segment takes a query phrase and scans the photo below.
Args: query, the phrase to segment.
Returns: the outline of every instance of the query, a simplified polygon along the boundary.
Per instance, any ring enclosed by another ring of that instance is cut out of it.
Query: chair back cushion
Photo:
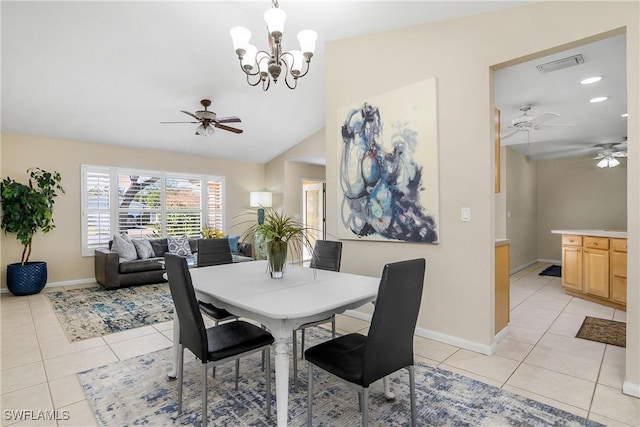
[[[226,264],[232,263],[233,261],[228,239],[226,238],[222,238],[220,239],[198,239],[198,251],[197,249],[198,257],[198,267]]]
[[[362,382],[365,387],[371,383],[402,368],[413,364],[413,338],[422,296],[425,268],[425,258],[398,262],[385,265],[380,284],[374,312],[365,346],[363,357],[363,375]]]
[[[325,270],[336,271],[340,271],[341,260],[342,242],[338,241],[317,240],[314,246],[312,258],[310,263],[310,267]]]
[[[164,257],[170,289],[179,323],[180,327],[180,342],[191,351],[202,361],[206,362],[208,359],[208,346],[206,330],[199,308],[192,282],[186,259],[180,256],[167,253]]]

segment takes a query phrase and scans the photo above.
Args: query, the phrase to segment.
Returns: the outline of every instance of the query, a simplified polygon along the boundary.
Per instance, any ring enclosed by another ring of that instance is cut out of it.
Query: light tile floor
[[[624,348],[573,338],[586,315],[625,321],[625,312],[565,295],[557,278],[537,275],[549,264],[537,264],[511,276],[511,320],[509,334],[498,344],[496,354],[488,356],[416,336],[414,348],[417,360],[452,371],[611,426],[640,426],[640,400],[621,393],[624,371]],[[77,372],[171,346],[172,321],[69,344],[51,307],[43,294],[26,297],[14,297],[4,293],[0,299],[1,389],[2,426],[95,426],[96,422],[76,376]],[[12,409],[55,410],[58,420],[14,420]],[[346,316],[338,316],[337,329],[343,333],[368,330],[368,322]]]

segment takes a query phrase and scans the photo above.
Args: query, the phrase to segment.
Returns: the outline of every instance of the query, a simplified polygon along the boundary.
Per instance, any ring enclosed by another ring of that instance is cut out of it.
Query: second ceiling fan
[[[211,101],[207,99],[203,99],[200,103],[204,108],[204,110],[200,110],[193,113],[187,111],[181,110],[182,113],[186,114],[197,121],[179,122],[160,122],[164,124],[187,123],[200,125],[196,129],[195,134],[205,136],[214,134],[214,128],[217,128],[239,134],[243,132],[243,130],[233,127],[225,125],[225,123],[240,123],[241,119],[235,116],[217,117],[216,113],[207,109],[211,105]]]
[[[525,130],[527,132],[533,129],[538,130],[542,126],[574,126],[571,124],[547,124],[546,122],[559,117],[559,114],[551,112],[546,112],[537,116],[533,116],[527,113],[531,110],[531,105],[522,105],[520,108],[523,114],[514,118],[510,127],[508,126],[509,131],[500,135],[501,139],[505,139]]]

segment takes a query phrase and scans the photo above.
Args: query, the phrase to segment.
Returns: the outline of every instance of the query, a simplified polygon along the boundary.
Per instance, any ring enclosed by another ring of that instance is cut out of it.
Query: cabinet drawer
[[[582,246],[582,236],[570,235],[563,235],[562,238],[562,243],[563,245],[574,246]]]
[[[610,244],[613,251],[623,252],[627,252],[627,239],[610,239]]]
[[[590,248],[608,250],[609,248],[609,239],[607,238],[597,237],[585,236],[583,242],[585,247]]]

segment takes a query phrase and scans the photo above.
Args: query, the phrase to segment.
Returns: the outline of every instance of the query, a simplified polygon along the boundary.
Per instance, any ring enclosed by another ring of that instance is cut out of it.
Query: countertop
[[[555,234],[572,235],[594,236],[597,237],[620,238],[627,239],[627,231],[618,230],[602,229],[583,229],[579,230],[551,230],[551,233]]]

